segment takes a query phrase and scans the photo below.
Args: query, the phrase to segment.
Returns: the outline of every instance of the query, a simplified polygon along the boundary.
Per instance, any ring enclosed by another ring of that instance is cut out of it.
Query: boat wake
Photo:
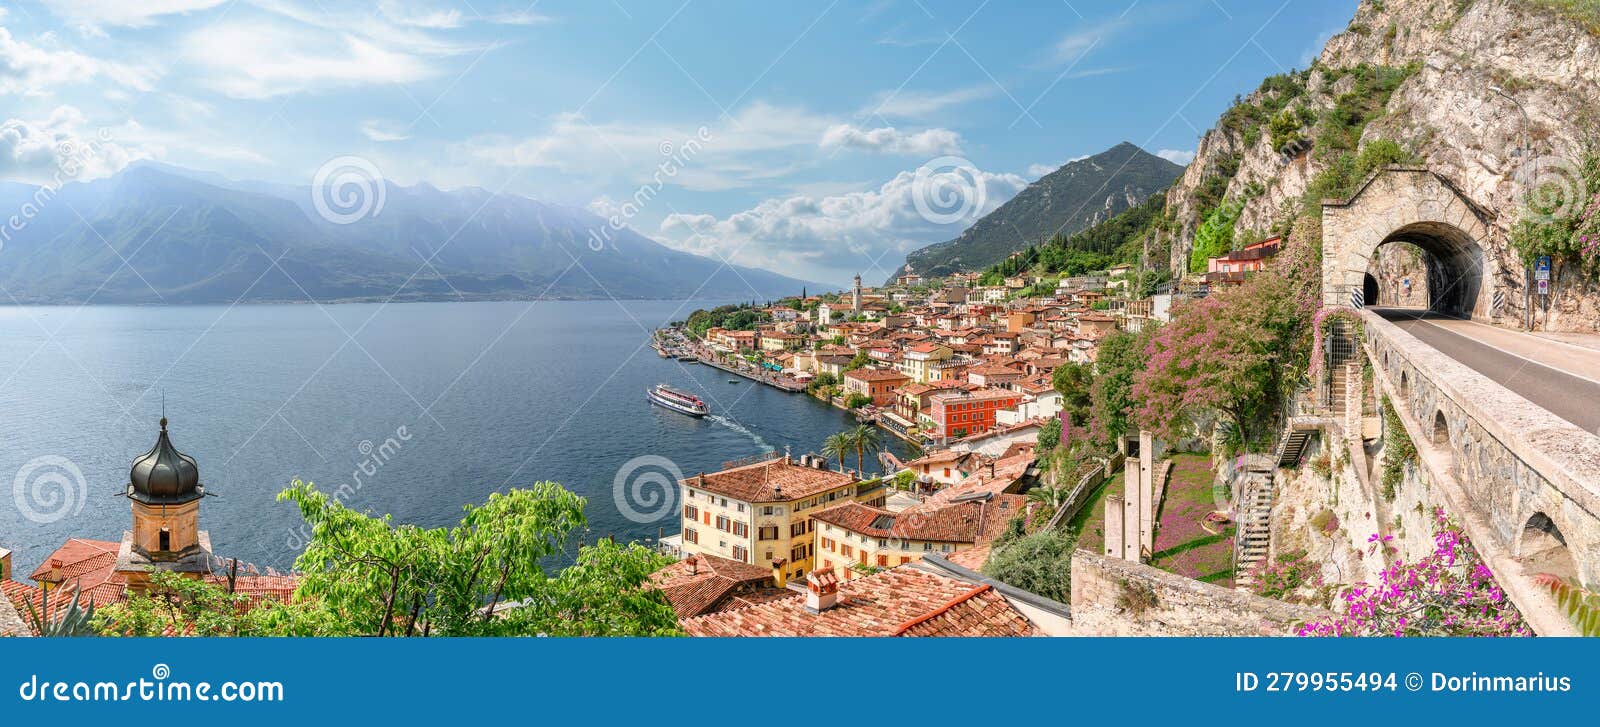
[[[719,414],[713,414],[704,418],[710,421],[714,421],[724,426],[748,437],[759,447],[764,451],[774,451],[776,448],[766,442],[760,435],[741,424]]]

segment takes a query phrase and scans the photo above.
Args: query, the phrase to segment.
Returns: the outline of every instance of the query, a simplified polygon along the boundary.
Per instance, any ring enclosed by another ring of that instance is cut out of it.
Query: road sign
[[[1540,296],[1547,296],[1549,293],[1549,283],[1548,279],[1539,279],[1537,282],[1537,291]]]
[[[1547,281],[1550,279],[1551,263],[1551,257],[1547,255],[1541,256],[1537,259],[1535,271],[1535,279],[1539,281]]]

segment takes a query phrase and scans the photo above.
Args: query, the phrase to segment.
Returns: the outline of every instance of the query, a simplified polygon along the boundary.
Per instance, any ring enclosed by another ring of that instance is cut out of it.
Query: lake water
[[[589,540],[607,535],[637,540],[674,532],[677,495],[652,486],[676,469],[686,475],[718,469],[726,461],[792,446],[795,454],[817,450],[824,437],[854,424],[848,415],[803,395],[786,393],[700,365],[660,359],[648,345],[650,330],[707,303],[636,301],[541,302],[158,307],[0,307],[0,547],[11,549],[21,579],[70,536],[117,541],[131,520],[124,490],[131,461],[154,443],[164,401],[174,445],[197,460],[208,493],[200,517],[218,555],[286,570],[303,544],[301,520],[291,505],[275,501],[276,494],[297,477],[329,490],[344,488],[346,505],[425,526],[454,524],[464,506],[520,484],[552,479],[588,498]],[[698,420],[648,405],[643,392],[658,381],[694,390],[710,403],[714,416]],[[636,495],[620,507],[614,495],[620,470]]]

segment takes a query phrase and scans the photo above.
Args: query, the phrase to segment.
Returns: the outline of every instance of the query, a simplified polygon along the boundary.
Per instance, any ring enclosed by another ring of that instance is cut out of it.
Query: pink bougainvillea
[[[1533,634],[1458,525],[1446,517],[1442,510],[1435,510],[1436,529],[1433,552],[1412,563],[1394,562],[1382,571],[1378,584],[1358,583],[1344,595],[1344,614],[1335,619],[1302,625],[1297,634],[1304,636],[1529,636]],[[1374,535],[1370,540],[1369,553],[1388,547],[1391,537]]]

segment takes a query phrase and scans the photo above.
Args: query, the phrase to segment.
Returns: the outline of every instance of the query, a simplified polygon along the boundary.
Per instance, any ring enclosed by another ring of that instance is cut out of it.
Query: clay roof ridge
[[[908,630],[939,616],[977,596],[991,590],[992,586],[984,584],[974,588],[942,605],[934,610],[904,622],[897,627],[890,635],[897,636],[903,636]]]

